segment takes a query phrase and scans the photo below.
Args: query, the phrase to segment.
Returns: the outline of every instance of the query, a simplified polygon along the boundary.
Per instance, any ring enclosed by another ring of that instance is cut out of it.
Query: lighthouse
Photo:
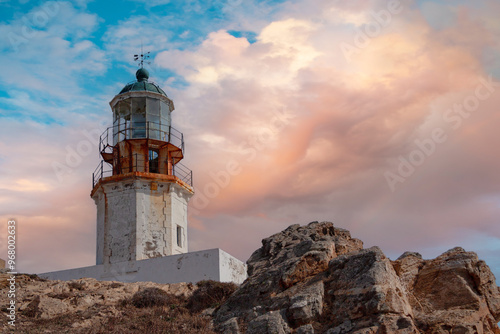
[[[113,124],[100,136],[99,149],[102,160],[94,172],[91,196],[97,207],[97,226],[96,265],[146,259],[184,253],[188,252],[187,225],[187,204],[193,194],[192,181],[192,172],[180,162],[184,156],[184,135],[172,126],[171,114],[174,110],[174,103],[158,85],[149,81],[149,72],[142,66],[136,73],[136,81],[127,84],[110,102]]]
[[[101,160],[92,175],[91,198],[95,201],[97,214],[96,233],[96,265],[38,274],[45,279],[68,280],[89,277],[100,280],[130,282],[145,281],[161,283],[196,282],[209,279],[220,281],[240,283],[247,279],[246,264],[219,248],[188,252],[188,203],[194,192],[192,171],[181,163],[186,153],[183,133],[173,127],[171,115],[174,110],[174,103],[160,86],[149,80],[149,73],[143,66],[145,55],[140,55],[140,69],[136,73],[136,80],[127,84],[110,102],[110,127],[104,131],[99,140],[99,153]]]

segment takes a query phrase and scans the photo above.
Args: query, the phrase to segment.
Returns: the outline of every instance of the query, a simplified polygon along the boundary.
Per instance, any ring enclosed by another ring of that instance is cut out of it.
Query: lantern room
[[[100,140],[100,151],[104,162],[96,170],[93,181],[94,185],[103,177],[124,174],[132,172],[153,173],[168,175],[174,175],[190,185],[192,184],[190,171],[179,163],[184,156],[184,145],[183,134],[171,126],[171,114],[174,109],[174,103],[158,85],[148,81],[150,75],[146,69],[140,68],[136,74],[137,81],[127,84],[110,103],[113,114],[113,125],[104,132]],[[105,168],[111,165],[113,169]]]

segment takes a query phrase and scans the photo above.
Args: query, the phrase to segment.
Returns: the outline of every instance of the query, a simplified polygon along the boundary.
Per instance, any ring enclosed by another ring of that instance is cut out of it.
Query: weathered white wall
[[[165,208],[164,210],[165,214],[165,229],[172,232],[165,235],[167,247],[171,247],[169,251],[173,254],[180,254],[188,252],[187,223],[187,207],[189,199],[192,195],[177,185],[170,185],[169,190],[164,192]],[[177,239],[177,226],[182,227],[181,246],[178,246]]]
[[[247,275],[247,268],[246,264],[242,266],[242,262],[219,248],[219,259],[220,281],[225,282],[234,282],[238,284],[242,283],[246,279]]]
[[[167,181],[152,177],[145,178],[132,176],[128,178],[101,182],[93,195],[97,208],[97,231],[96,264],[104,264],[145,259],[184,253],[188,252],[187,231],[187,204],[193,193],[174,182]],[[177,226],[182,227],[182,248],[177,245]]]
[[[159,283],[197,282],[208,279],[225,282],[233,282],[239,284],[243,282],[246,278],[246,265],[242,262],[229,254],[219,249],[207,250],[163,257],[148,259],[137,261],[131,261],[102,265],[97,265],[93,266],[39,274],[40,277],[55,280],[66,280],[77,279],[87,277],[103,280],[127,282],[148,281]]]

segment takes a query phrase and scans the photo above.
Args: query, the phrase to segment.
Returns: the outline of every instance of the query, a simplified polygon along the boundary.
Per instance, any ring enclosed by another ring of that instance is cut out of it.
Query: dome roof
[[[149,77],[149,73],[145,68],[140,68],[136,73],[137,81],[128,84],[120,91],[119,95],[125,93],[132,91],[148,91],[158,93],[168,97],[166,93],[156,84],[152,82],[148,82]]]

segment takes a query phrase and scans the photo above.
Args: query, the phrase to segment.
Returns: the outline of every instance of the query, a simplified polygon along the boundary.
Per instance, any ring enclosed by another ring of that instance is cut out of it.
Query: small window
[[[181,226],[177,226],[177,243],[178,247],[183,247],[182,238],[183,228]]]
[[[159,154],[158,150],[152,149],[150,149],[149,152],[149,172],[152,173],[159,173]]]

